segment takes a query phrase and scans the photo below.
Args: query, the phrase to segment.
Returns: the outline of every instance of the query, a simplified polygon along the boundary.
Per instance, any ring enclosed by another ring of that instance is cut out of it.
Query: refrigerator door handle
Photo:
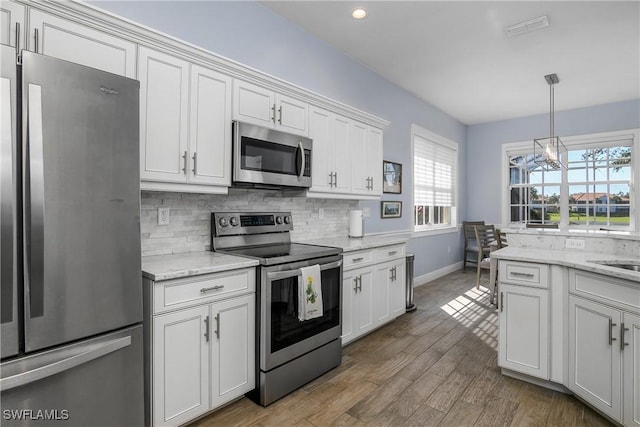
[[[25,197],[25,273],[24,278],[25,288],[28,289],[30,316],[31,318],[43,316],[44,312],[44,179],[43,127],[42,100],[42,87],[34,84],[28,84],[27,134],[26,138],[28,164],[25,171]]]
[[[34,369],[25,372],[0,379],[0,391],[4,391],[25,385],[54,375],[71,369],[114,352],[131,345],[131,336],[127,336],[97,344],[92,344],[86,347],[78,349],[70,357],[67,352],[62,359]]]

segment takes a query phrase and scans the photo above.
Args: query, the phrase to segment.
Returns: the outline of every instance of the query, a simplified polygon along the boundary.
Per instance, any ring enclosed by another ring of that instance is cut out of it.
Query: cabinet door
[[[125,76],[135,78],[136,45],[132,42],[97,30],[32,8],[29,13],[29,50],[35,51],[36,29],[38,44],[37,53],[43,54]]]
[[[373,288],[373,308],[375,325],[377,326],[385,323],[391,320],[391,307],[390,303],[393,278],[393,267],[392,263],[384,263],[376,266],[375,280]]]
[[[0,4],[0,44],[9,45],[21,49],[25,48],[25,35],[26,29],[24,25],[25,21],[25,8],[23,5],[10,1],[2,1]]]
[[[405,258],[393,262],[394,274],[394,279],[391,284],[390,289],[390,308],[392,317],[395,318],[405,313],[406,311],[406,303],[405,262]]]
[[[355,298],[357,293],[357,283],[356,279],[358,275],[356,270],[352,270],[343,272],[343,290],[342,313],[342,345],[345,345],[354,339],[355,335],[353,326],[355,320],[356,308],[355,306],[356,302]]]
[[[621,421],[621,358],[619,344],[619,329],[621,321],[621,312],[610,307],[575,296],[570,294],[569,299],[569,389],[584,399],[600,411],[617,421]]]
[[[367,135],[367,157],[366,164],[369,169],[367,175],[372,177],[372,185],[370,192],[377,195],[382,195],[382,173],[383,133],[380,129],[369,127]]]
[[[549,341],[549,310],[548,290],[510,285],[500,283],[499,341],[499,366],[540,378],[548,379]]]
[[[264,88],[242,81],[234,80],[233,111],[233,119],[262,126],[273,128],[275,123],[275,96],[273,92]]]
[[[209,313],[209,306],[206,305],[155,317],[153,321],[153,365],[152,369],[153,389],[152,409],[154,426],[177,425],[184,423],[208,411],[209,407],[209,345],[206,341],[205,334],[207,330],[205,321]]]
[[[624,425],[629,426],[640,426],[640,316],[624,313],[623,317],[624,323],[624,328],[628,328],[620,338],[623,343],[621,348],[623,348],[623,374],[624,418]]]
[[[141,179],[171,182],[186,182],[188,163],[187,138],[188,128],[187,124],[189,64],[181,59],[141,46],[139,52],[140,110]]]
[[[335,191],[342,193],[349,193],[351,190],[351,169],[354,164],[360,162],[359,158],[354,158],[357,160],[352,163],[351,160],[350,142],[351,120],[338,115],[334,115],[333,120],[333,150],[332,154],[333,158],[333,170],[335,174],[334,187]],[[315,152],[315,144],[314,146],[314,154]]]
[[[374,267],[357,270],[358,279],[358,290],[355,295],[355,304],[354,329],[354,337],[358,337],[374,328],[375,324],[373,298],[374,274]]]
[[[331,174],[334,172],[332,166],[332,159],[334,155],[332,141],[333,127],[332,119],[333,115],[327,111],[317,108],[311,108],[310,113],[310,135],[313,141],[312,172],[312,186],[311,191],[328,192],[332,191],[332,178]]]
[[[351,126],[350,139],[351,159],[362,159],[351,163],[351,183],[352,191],[357,194],[369,194],[371,182],[369,173],[370,171],[370,166],[366,164],[367,154],[367,140],[368,126],[358,122],[352,122]]]
[[[212,374],[211,383],[212,387],[211,407],[215,408],[240,396],[249,391],[253,390],[255,386],[255,293],[241,297],[235,298],[212,304],[211,309],[211,330],[210,337],[212,344]]]
[[[196,183],[229,186],[231,181],[231,78],[201,66],[191,65],[190,94],[189,158],[190,156],[189,181]]]
[[[277,94],[275,96],[275,102],[277,107],[276,124],[276,128],[284,132],[291,133],[304,136],[308,136],[308,121],[309,107],[307,103],[283,95]]]

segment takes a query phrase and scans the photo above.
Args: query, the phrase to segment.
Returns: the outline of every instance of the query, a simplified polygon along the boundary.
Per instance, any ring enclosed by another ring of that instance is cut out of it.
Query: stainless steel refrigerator
[[[144,424],[143,395],[142,304],[140,235],[139,152],[139,82],[134,80],[26,51],[21,54],[21,66],[17,65],[15,48],[1,44],[0,128],[1,144],[0,195],[1,329],[0,400],[2,425],[135,426]]]

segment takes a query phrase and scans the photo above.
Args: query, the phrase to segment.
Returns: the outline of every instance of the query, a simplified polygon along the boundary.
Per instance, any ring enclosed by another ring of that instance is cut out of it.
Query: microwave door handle
[[[294,270],[289,270],[273,272],[267,272],[267,279],[271,281],[280,280],[285,278],[298,276],[302,274],[300,269],[292,269]],[[320,265],[320,270],[323,271],[328,269],[339,268],[342,264],[342,260]]]
[[[298,154],[300,160],[296,163],[300,165],[300,167],[298,171],[298,180],[302,180],[305,169],[305,159],[304,150],[302,144],[302,142],[298,142],[297,154]]]

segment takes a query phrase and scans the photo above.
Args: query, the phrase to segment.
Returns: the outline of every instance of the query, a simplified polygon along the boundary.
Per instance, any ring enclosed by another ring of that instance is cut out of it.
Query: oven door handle
[[[272,281],[301,275],[301,269],[294,269],[290,270],[271,272],[267,272],[267,278]],[[320,265],[320,270],[323,271],[329,269],[337,268],[342,266],[342,260]]]

